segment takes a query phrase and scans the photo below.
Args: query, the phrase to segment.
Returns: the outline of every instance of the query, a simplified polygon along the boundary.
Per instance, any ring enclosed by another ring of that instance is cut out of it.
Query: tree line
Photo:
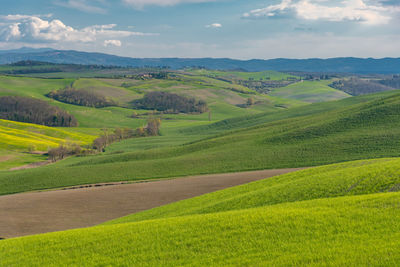
[[[26,97],[16,96],[4,96],[0,98],[0,118],[3,119],[22,122],[39,124],[49,126],[74,127],[78,125],[76,118],[72,115],[58,107],[51,105],[45,101],[40,100]]]
[[[77,144],[68,144],[70,145],[61,144],[59,147],[50,149],[48,152],[49,160],[54,162],[65,158],[69,156],[78,155],[84,155],[93,154],[97,153],[104,152],[106,147],[111,144],[126,139],[138,137],[154,136],[159,135],[159,132],[161,124],[161,118],[149,118],[146,126],[135,129],[125,128],[117,128],[113,131],[107,129],[103,129],[103,134],[94,140],[91,146],[86,148],[83,148]]]
[[[55,90],[47,94],[46,96],[61,102],[82,106],[100,108],[110,106],[116,106],[115,102],[104,97],[98,94],[84,90],[79,90],[72,88],[68,87],[60,90]]]
[[[172,93],[154,91],[146,94],[142,99],[134,100],[132,103],[133,107],[137,109],[141,109],[154,110],[161,111],[165,113],[203,113],[209,110],[206,102],[202,100],[197,100],[193,98],[189,98]]]

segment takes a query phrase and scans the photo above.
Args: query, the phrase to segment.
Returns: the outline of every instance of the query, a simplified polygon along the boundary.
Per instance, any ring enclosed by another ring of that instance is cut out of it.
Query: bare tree
[[[161,119],[159,118],[149,118],[147,122],[147,124],[146,129],[149,136],[154,136],[159,135],[159,131],[161,124]]]

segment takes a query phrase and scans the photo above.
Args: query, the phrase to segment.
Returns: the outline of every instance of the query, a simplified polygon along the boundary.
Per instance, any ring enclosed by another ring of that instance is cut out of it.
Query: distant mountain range
[[[396,74],[400,73],[400,58],[367,59],[346,57],[342,58],[320,59],[286,59],[282,58],[266,60],[257,59],[249,60],[239,60],[224,58],[135,58],[123,57],[100,53],[93,53],[68,50],[55,50],[47,48],[33,49],[35,48],[22,48],[14,50],[0,50],[0,64],[7,64],[25,60],[30,60],[55,63],[63,63],[91,65],[124,66],[122,67],[139,67],[150,66],[169,67],[173,69],[180,69],[186,67],[204,67],[209,69],[230,70],[260,71],[265,70],[290,71],[313,72],[350,73],[359,73]]]

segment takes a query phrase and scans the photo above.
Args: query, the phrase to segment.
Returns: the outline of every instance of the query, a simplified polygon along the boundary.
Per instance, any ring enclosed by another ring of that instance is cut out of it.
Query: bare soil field
[[[126,184],[122,183],[116,184],[104,184],[80,186],[51,191],[33,192],[10,195],[0,196],[0,238],[8,238],[92,226],[113,219],[173,202],[234,186],[294,171],[301,169],[279,169],[234,173],[196,176],[165,180]]]

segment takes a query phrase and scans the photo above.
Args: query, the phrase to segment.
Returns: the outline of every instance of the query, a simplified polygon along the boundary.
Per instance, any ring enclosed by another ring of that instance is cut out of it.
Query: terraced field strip
[[[104,186],[95,186],[75,189],[25,193],[5,196],[0,196],[0,238],[7,238],[92,226],[113,219],[137,212],[222,189],[282,174],[300,170],[300,168],[290,169],[264,170],[258,171],[210,175],[192,176],[183,178],[150,182]]]

